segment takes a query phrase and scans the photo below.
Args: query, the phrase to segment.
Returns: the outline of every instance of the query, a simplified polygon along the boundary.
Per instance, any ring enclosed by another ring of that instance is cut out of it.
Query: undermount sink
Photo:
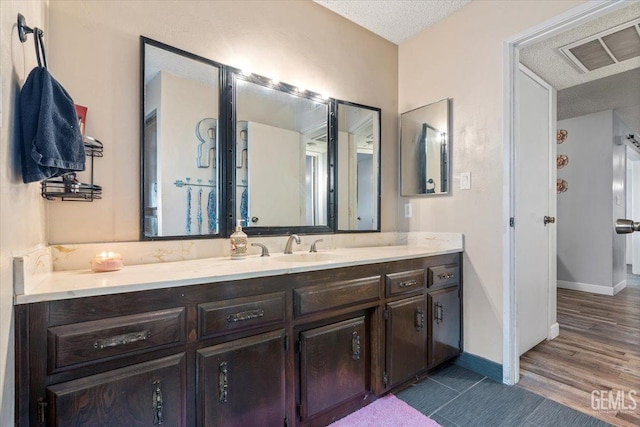
[[[314,253],[306,252],[300,252],[302,253],[286,254],[273,258],[273,260],[281,262],[293,262],[297,263],[316,262],[328,262],[335,261],[337,258],[335,254],[331,253],[326,253],[318,252]]]

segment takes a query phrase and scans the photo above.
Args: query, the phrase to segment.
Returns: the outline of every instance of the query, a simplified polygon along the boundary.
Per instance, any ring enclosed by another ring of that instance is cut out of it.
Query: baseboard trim
[[[455,360],[454,364],[470,370],[479,374],[487,377],[497,382],[502,383],[503,381],[503,365],[475,355],[463,351]]]
[[[624,285],[616,292],[616,288],[622,284],[622,282],[614,287],[599,285],[589,284],[577,282],[572,282],[568,281],[558,280],[557,283],[557,287],[562,289],[566,289],[579,291],[611,296],[623,289],[626,285],[626,281],[624,281]]]
[[[613,295],[615,295],[617,294],[625,288],[626,288],[627,284],[627,279],[621,281],[621,282],[614,286],[613,291]]]
[[[548,336],[548,340],[552,340],[559,336],[559,325],[557,322],[550,326]]]

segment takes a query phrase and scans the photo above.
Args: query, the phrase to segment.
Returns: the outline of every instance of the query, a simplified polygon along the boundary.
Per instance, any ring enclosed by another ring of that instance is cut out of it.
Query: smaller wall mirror
[[[421,107],[401,114],[400,125],[401,129],[400,152],[401,196],[422,196],[444,194],[449,193],[449,175],[450,99],[445,99],[438,102]]]
[[[337,126],[338,134],[337,141],[338,175],[337,179],[338,195],[338,231],[380,231],[380,225],[380,131],[380,109],[341,101],[337,101]]]
[[[142,194],[141,239],[189,237],[209,237],[220,234],[219,211],[219,117],[220,69],[215,63],[180,50],[142,37],[142,70],[141,74],[142,102]]]

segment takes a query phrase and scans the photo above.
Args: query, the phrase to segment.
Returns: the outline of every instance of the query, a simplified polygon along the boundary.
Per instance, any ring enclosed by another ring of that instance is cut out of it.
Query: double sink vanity
[[[222,257],[130,266],[114,273],[92,273],[88,270],[59,271],[40,275],[33,287],[16,296],[17,375],[18,425],[83,426],[258,426],[323,426],[348,414],[458,355],[462,347],[461,323],[462,276],[460,243],[369,247],[273,254],[269,257],[252,256],[240,261]]]
[[[57,245],[27,259],[15,260],[16,410],[18,426],[324,426],[411,382],[462,352],[462,235],[400,238],[400,233],[381,233],[381,109],[334,98],[234,68],[148,38],[140,37],[141,169],[140,241],[110,245],[122,254],[126,266],[120,271],[96,274],[83,267],[101,244]],[[449,99],[402,115],[402,196],[446,196],[449,190]],[[255,242],[295,233],[325,240],[318,253],[294,247],[293,253],[233,260],[228,257],[228,239],[238,223]]]

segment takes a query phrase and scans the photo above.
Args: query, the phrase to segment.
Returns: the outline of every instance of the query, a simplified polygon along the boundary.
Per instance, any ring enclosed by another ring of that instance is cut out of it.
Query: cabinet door
[[[460,307],[459,286],[454,286],[435,291],[429,293],[428,297],[430,312],[431,338],[430,342],[431,346],[429,353],[429,368],[433,367],[459,354],[460,352]]]
[[[51,386],[47,388],[49,426],[70,426],[147,427],[157,425],[175,426],[186,425],[185,399],[186,401],[185,360],[184,354],[172,356]]]
[[[369,383],[367,374],[368,366],[367,360],[369,356],[367,330],[364,316],[320,327],[300,333],[300,366],[301,400],[300,413],[302,420],[312,418],[327,409],[369,392]]]
[[[202,349],[197,352],[198,366],[198,425],[207,427],[222,426],[228,427],[265,426],[283,426],[285,415],[285,388],[284,377],[285,367],[284,330],[272,332],[236,340]]]
[[[393,386],[410,378],[426,368],[427,352],[426,300],[423,294],[415,297],[401,300],[387,304],[386,335],[386,362],[387,386]]]

